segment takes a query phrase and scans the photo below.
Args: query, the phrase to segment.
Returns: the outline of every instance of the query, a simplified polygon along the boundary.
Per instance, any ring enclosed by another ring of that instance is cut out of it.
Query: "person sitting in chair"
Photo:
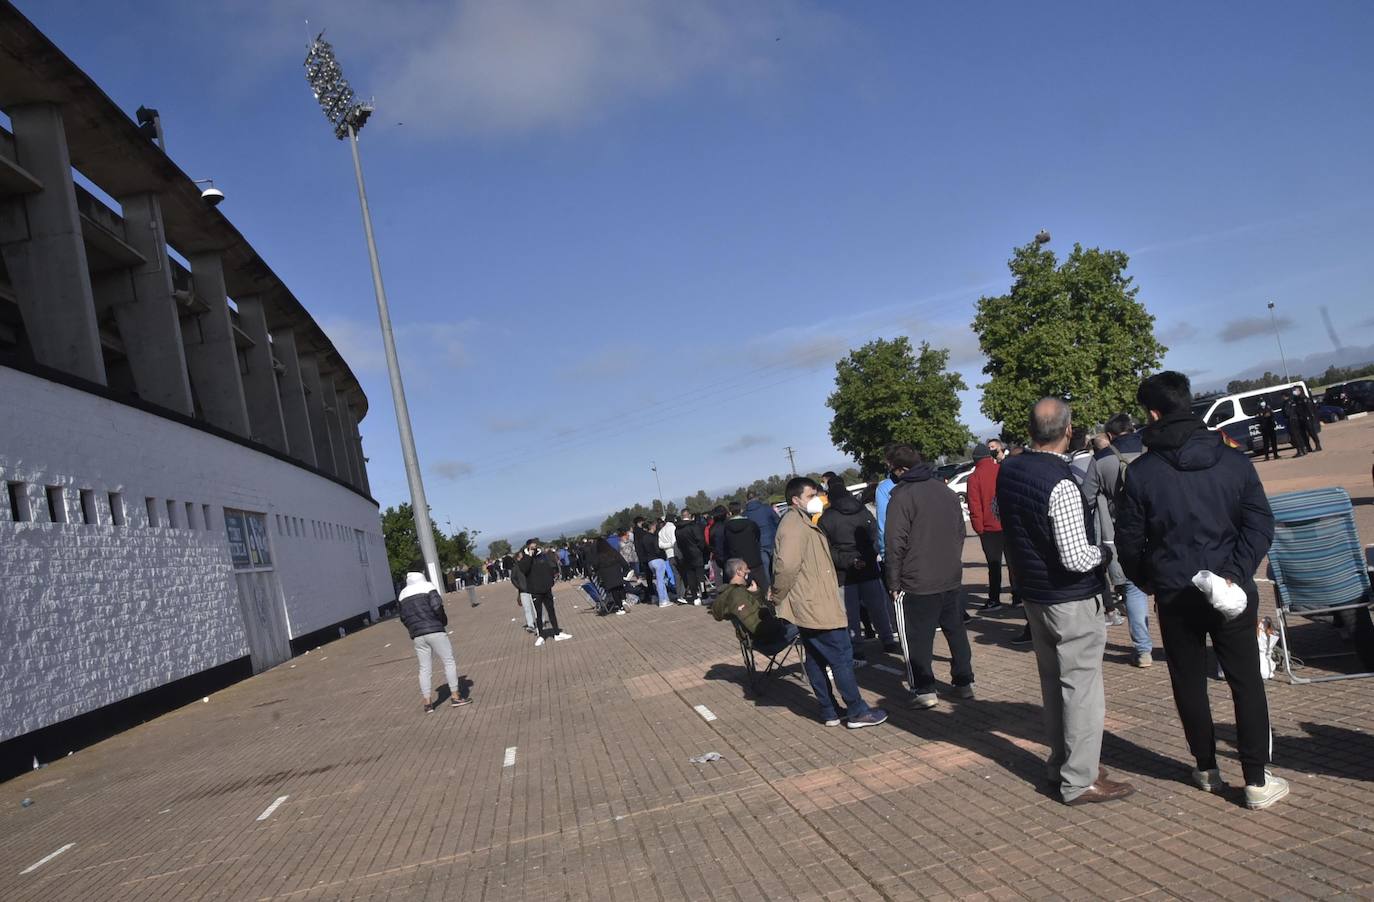
[[[771,657],[781,651],[798,638],[798,628],[793,624],[777,617],[771,604],[764,600],[747,563],[739,558],[730,558],[724,564],[724,575],[728,583],[716,597],[711,606],[712,617],[719,622],[734,617],[750,636],[753,646],[757,651]]]

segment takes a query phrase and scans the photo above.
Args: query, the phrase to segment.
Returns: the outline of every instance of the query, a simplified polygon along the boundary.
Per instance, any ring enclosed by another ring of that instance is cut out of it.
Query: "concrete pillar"
[[[155,194],[143,193],[120,198],[125,227],[125,240],[147,259],[146,264],[131,271],[134,298],[131,302],[115,305],[115,315],[138,393],[143,399],[191,417],[194,411],[177,305],[173,296],[173,287],[159,200]]]
[[[348,441],[353,452],[353,459],[355,463],[355,487],[370,494],[366,472],[366,464],[362,448],[357,416],[354,406],[350,403],[345,405],[346,415],[346,428]]]
[[[61,110],[56,104],[38,103],[7,108],[13,130],[17,162],[42,183],[43,189],[7,203],[0,217],[0,247],[36,362],[103,385],[106,379],[96,313]]]
[[[247,438],[251,433],[227,299],[221,257],[216,251],[190,256],[195,296],[210,309],[190,319],[183,335],[188,368],[205,420],[219,427]]]
[[[314,355],[306,355],[299,358],[302,379],[307,393],[307,405],[309,413],[309,419],[317,461],[316,466],[326,472],[337,475],[339,471],[334,454],[334,449],[325,411],[325,397],[317,359]]]
[[[310,417],[294,333],[289,327],[271,331],[271,336],[274,354],[286,369],[278,377],[278,388],[288,450],[291,455],[313,466],[319,466],[312,435]]]
[[[325,414],[326,425],[329,431],[331,444],[334,450],[335,466],[335,475],[347,482],[352,480],[351,450],[344,438],[341,414],[341,404],[332,375],[327,376],[322,374],[321,383]]]
[[[255,343],[246,352],[246,367],[243,376],[243,386],[254,439],[284,453],[287,449],[286,431],[278,391],[264,308],[261,299],[255,295],[236,299],[239,315],[240,328]]]

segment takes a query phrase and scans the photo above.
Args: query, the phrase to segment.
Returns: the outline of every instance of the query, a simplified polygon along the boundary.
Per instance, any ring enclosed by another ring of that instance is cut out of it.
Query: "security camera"
[[[203,189],[201,193],[202,200],[208,205],[212,207],[218,206],[225,198],[224,193],[212,185]]]

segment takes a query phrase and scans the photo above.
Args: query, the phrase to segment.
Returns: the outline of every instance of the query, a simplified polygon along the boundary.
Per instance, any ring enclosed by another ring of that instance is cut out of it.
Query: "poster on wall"
[[[235,569],[254,569],[271,567],[272,563],[265,515],[225,508],[224,519],[231,560]]]

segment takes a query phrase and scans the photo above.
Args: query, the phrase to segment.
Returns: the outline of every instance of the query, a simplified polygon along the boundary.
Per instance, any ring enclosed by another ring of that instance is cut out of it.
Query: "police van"
[[[1296,386],[1304,396],[1310,397],[1310,393],[1304,381],[1295,381],[1265,388],[1204,398],[1193,402],[1192,412],[1200,417],[1209,429],[1223,432],[1244,450],[1254,453],[1263,452],[1263,443],[1258,417],[1261,402],[1266,402],[1269,408],[1275,412],[1277,443],[1283,444],[1288,442],[1286,419],[1282,412],[1282,405]]]

